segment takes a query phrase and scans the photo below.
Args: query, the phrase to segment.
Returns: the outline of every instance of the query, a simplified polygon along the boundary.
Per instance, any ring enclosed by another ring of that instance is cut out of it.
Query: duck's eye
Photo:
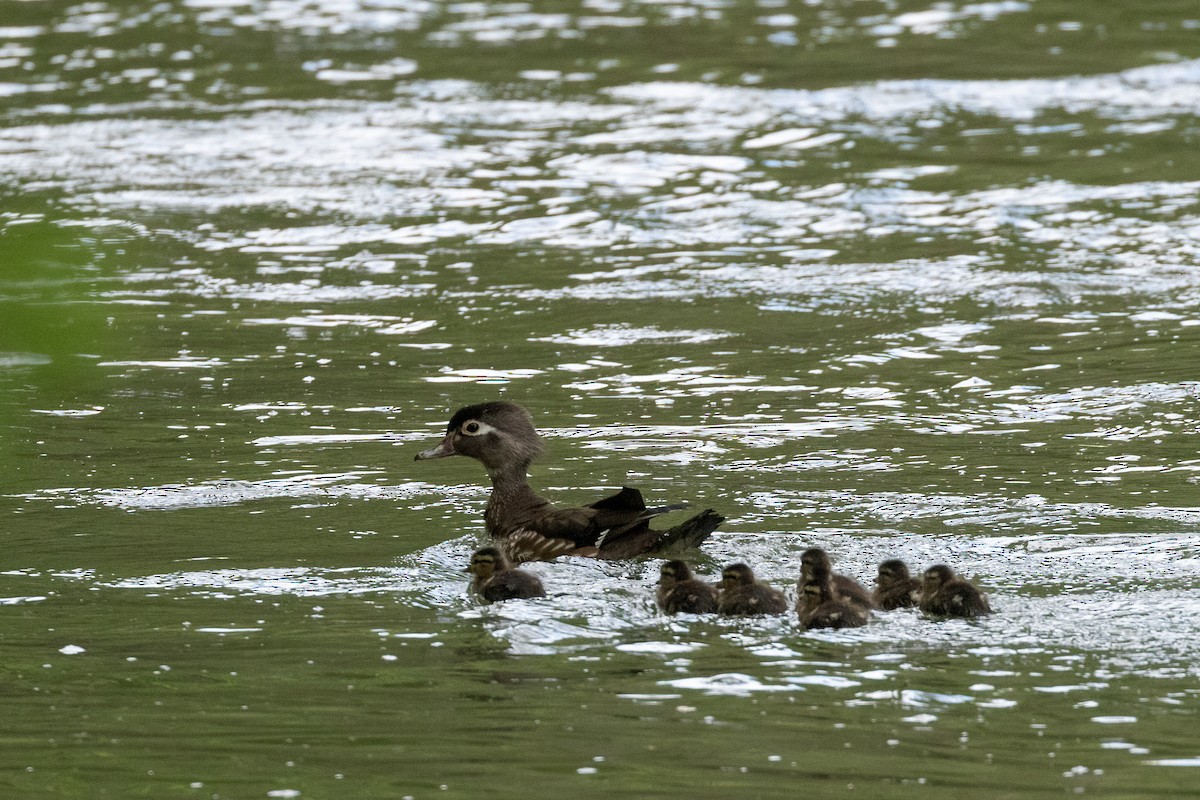
[[[479,433],[481,429],[480,423],[476,421],[469,421],[463,425],[462,430],[466,435],[475,435]]]

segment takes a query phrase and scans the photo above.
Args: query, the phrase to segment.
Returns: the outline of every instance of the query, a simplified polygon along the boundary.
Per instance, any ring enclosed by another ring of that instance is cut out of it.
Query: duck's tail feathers
[[[726,518],[712,509],[707,509],[676,526],[661,532],[652,548],[647,552],[652,555],[661,556],[670,555],[687,550],[697,548],[708,538]]]

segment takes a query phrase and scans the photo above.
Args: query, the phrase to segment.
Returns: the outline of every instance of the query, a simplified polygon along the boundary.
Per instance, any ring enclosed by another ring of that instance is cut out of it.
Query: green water
[[[0,695],[0,798],[848,797],[885,798],[1195,797],[1200,754],[1198,416],[1200,389],[1200,7],[1188,2],[685,2],[439,3],[422,0],[217,0],[0,3]],[[704,575],[740,559],[792,595],[803,549],[826,546],[839,569],[868,581],[883,558],[952,563],[986,590],[997,613],[984,621],[935,623],[898,611],[850,633],[802,633],[792,618],[744,621],[662,617],[653,606],[655,561],[533,564],[552,596],[482,608],[467,595],[463,566],[481,537],[487,476],[467,459],[413,463],[458,407],[501,396],[528,406],[549,446],[530,479],[555,503],[583,504],[620,485],[640,486],[650,504],[684,501],[729,517],[696,563]]]

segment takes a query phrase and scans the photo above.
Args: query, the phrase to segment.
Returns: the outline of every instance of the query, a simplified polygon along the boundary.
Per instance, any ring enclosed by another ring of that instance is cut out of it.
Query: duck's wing
[[[599,511],[636,514],[646,510],[644,500],[639,490],[628,487],[624,487],[615,494],[597,501],[588,507]]]
[[[625,486],[618,492],[585,507],[554,509],[544,501],[514,522],[503,535],[513,560],[549,560],[566,554],[617,559],[629,558],[646,553],[660,554],[669,550],[698,545],[724,519],[714,512],[706,511],[672,529],[661,531],[650,529],[648,522],[654,517],[686,506],[671,504],[647,509],[640,491]]]
[[[579,546],[600,546],[605,543],[646,527],[646,521],[675,507],[671,506],[647,509],[641,494],[638,490],[626,487],[619,492],[587,506],[554,510],[547,504],[523,521],[521,527],[550,538],[568,540]]]
[[[545,537],[572,541],[577,545],[593,544],[598,534],[596,527],[596,512],[588,507],[564,509],[544,509],[539,513],[523,520],[522,528]]]
[[[564,555],[574,555],[588,557],[596,557],[599,551],[595,546],[581,545],[572,539],[549,537],[535,530],[519,529],[497,538],[503,545],[506,552],[513,563],[519,563],[529,561],[550,561]]]

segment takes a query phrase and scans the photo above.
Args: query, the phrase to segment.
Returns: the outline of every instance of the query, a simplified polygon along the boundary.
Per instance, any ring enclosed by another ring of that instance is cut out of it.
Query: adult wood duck
[[[919,601],[921,583],[911,576],[907,563],[898,559],[890,559],[879,564],[873,598],[878,609],[886,611],[917,606]]]
[[[870,592],[859,582],[848,576],[833,572],[829,555],[825,550],[813,547],[803,552],[801,558],[801,576],[798,582],[799,595],[798,606],[803,602],[803,586],[812,580],[821,571],[828,573],[835,593],[840,598],[853,603],[865,610],[872,610],[875,606]]]
[[[513,568],[501,550],[496,547],[485,547],[476,551],[472,556],[470,564],[466,571],[474,575],[470,588],[489,603],[512,599],[524,599],[547,596],[539,578],[531,573]]]
[[[681,560],[669,560],[662,564],[656,596],[660,609],[669,614],[682,613],[716,613],[718,605],[718,595],[715,587],[694,577],[688,564]]]
[[[747,616],[784,614],[787,610],[787,601],[782,592],[758,582],[751,568],[743,563],[736,563],[723,568],[718,601],[718,613],[725,616]]]
[[[831,574],[828,570],[817,568],[808,580],[802,584],[797,608],[800,621],[806,629],[840,629],[865,626],[871,613],[860,605],[839,596],[834,587]]]
[[[952,568],[942,563],[928,568],[923,575],[919,607],[921,611],[932,616],[970,618],[991,614],[990,605],[984,595],[972,584],[956,576]]]
[[[647,508],[639,491],[630,487],[585,507],[556,509],[532,490],[527,481],[527,469],[543,448],[526,409],[511,402],[496,401],[462,408],[453,415],[441,444],[417,454],[417,461],[464,454],[483,463],[494,486],[485,511],[486,529],[514,561],[550,560],[564,554],[620,560],[643,554],[658,554],[699,545],[725,520],[710,508],[668,530],[650,529],[649,519],[684,506],[676,505]]]

